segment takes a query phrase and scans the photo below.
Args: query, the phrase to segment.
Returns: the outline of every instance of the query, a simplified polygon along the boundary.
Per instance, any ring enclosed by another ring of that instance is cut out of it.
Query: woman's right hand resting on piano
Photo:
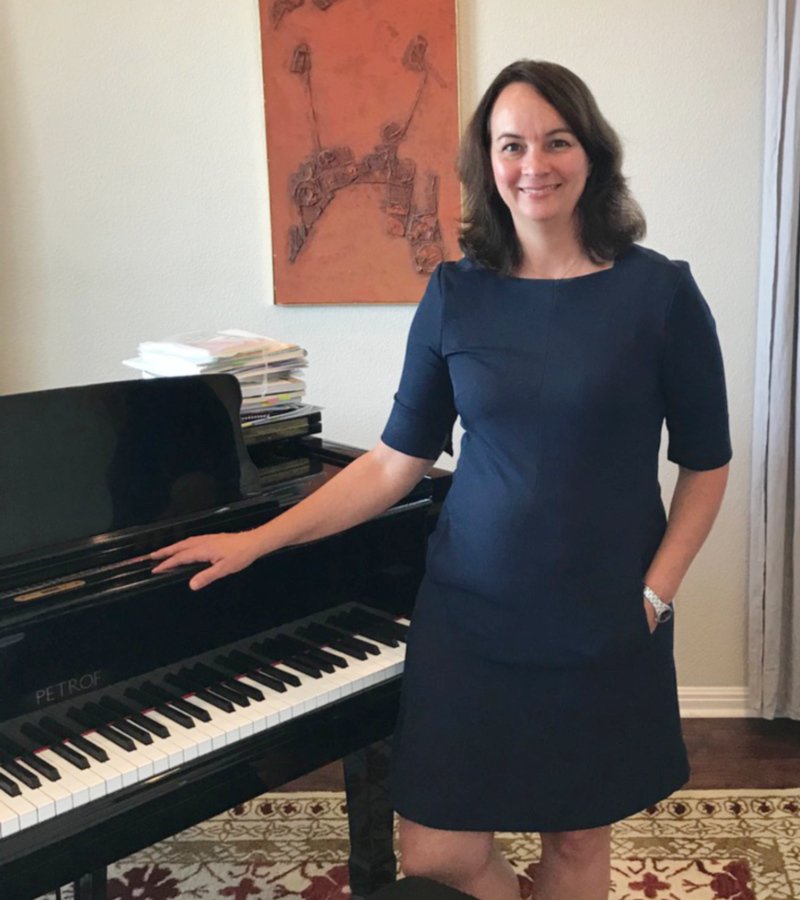
[[[197,590],[217,579],[244,569],[260,556],[257,529],[251,531],[232,533],[219,533],[194,536],[152,552],[150,557],[154,560],[163,560],[151,570],[157,574],[177,567],[200,562],[210,562],[210,566],[193,576],[189,582],[190,589]]]
[[[159,564],[152,571],[158,573],[186,565],[207,562],[209,566],[193,576],[189,582],[191,590],[198,590],[221,578],[244,569],[258,558],[286,546],[313,541],[345,530],[380,514],[408,493],[430,469],[435,461],[406,455],[379,442],[375,448],[359,457],[307,498],[263,525],[246,532],[197,535],[152,552],[150,557]]]

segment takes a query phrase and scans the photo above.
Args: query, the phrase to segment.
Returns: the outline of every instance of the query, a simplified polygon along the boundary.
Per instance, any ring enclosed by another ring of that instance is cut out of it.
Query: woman
[[[378,445],[304,502],[250,533],[192,538],[156,553],[158,570],[201,560],[212,564],[189,582],[197,589],[282,546],[323,537],[376,515],[405,494],[436,460],[458,414],[465,428],[458,467],[434,536],[411,630],[395,746],[393,787],[405,873],[430,876],[484,900],[512,900],[520,895],[515,875],[493,846],[494,830],[540,831],[543,855],[536,877],[536,900],[600,900],[608,895],[610,824],[667,796],[687,780],[688,770],[679,721],[672,649],[671,600],[717,515],[725,487],[730,450],[723,370],[713,319],[687,267],[636,245],[645,221],[624,185],[619,142],[580,78],[553,63],[521,61],[504,68],[486,92],[468,127],[460,155],[467,209],[460,242],[466,258],[437,268],[413,320],[401,382],[388,424]],[[681,468],[667,522],[656,477],[662,421],[669,429],[669,458]]]

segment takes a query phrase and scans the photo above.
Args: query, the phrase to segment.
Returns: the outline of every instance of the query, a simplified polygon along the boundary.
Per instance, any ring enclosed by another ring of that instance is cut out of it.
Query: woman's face
[[[510,211],[517,231],[528,229],[532,223],[555,225],[572,224],[576,206],[583,192],[589,173],[589,160],[582,146],[559,113],[531,85],[517,82],[504,88],[497,98],[490,116],[490,157],[497,190]]]

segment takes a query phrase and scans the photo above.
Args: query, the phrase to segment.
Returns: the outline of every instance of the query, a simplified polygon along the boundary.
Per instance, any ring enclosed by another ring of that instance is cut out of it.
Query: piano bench
[[[476,900],[472,895],[468,895],[458,890],[423,877],[410,876],[385,887],[370,896],[366,900]]]

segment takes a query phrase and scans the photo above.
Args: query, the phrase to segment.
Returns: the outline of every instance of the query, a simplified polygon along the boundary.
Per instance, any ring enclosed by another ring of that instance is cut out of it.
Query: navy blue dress
[[[382,440],[393,448],[416,457],[435,458],[447,443],[456,415],[464,427],[460,458],[437,528],[429,543],[427,568],[413,617],[394,752],[393,798],[399,814],[426,826],[456,830],[558,831],[593,827],[619,820],[667,796],[689,777],[680,729],[670,623],[650,635],[642,599],[642,580],[667,526],[658,480],[658,454],[663,423],[668,424],[668,459],[689,469],[702,470],[723,466],[731,457],[723,366],[713,318],[686,265],[635,245],[607,270],[568,280],[519,279],[499,275],[466,260],[441,265],[434,273],[412,323],[400,386]]]

